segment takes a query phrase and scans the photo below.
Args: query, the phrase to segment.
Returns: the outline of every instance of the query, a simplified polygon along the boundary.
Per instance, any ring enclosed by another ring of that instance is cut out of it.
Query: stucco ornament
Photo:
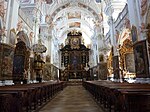
[[[125,18],[124,23],[125,28],[130,29],[131,29],[130,20],[127,18]]]
[[[141,16],[144,16],[147,10],[148,5],[146,4],[148,4],[147,1],[148,0],[141,0]]]

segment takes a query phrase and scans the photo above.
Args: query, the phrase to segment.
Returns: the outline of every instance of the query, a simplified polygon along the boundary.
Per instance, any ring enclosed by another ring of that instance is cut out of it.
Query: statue
[[[146,40],[147,37],[147,32],[148,32],[150,31],[146,28],[144,23],[141,23],[140,30],[140,31],[142,35]]]
[[[130,22],[131,21],[127,18],[125,18],[124,23],[125,28],[131,29]]]
[[[32,45],[32,38],[34,37],[34,33],[32,32],[30,32],[29,37],[29,39]]]
[[[17,24],[17,30],[18,32],[22,30],[23,25],[23,21],[19,21]]]

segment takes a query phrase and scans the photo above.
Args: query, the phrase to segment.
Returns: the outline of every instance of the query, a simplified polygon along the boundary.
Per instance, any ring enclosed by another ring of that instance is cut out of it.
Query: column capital
[[[109,3],[107,3],[105,8],[104,11],[107,16],[112,16],[112,15],[114,11],[114,9],[110,1]]]

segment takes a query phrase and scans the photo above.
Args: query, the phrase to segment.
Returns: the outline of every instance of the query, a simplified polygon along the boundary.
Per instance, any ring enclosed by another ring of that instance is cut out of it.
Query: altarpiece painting
[[[13,46],[8,45],[3,43],[0,43],[0,80],[12,79],[12,75],[13,65],[14,49]]]
[[[140,41],[136,43],[135,43],[133,47],[134,47],[134,51],[135,63],[136,77],[139,78],[146,78],[150,77],[149,74],[149,67],[148,58],[147,49],[146,40],[142,40],[144,41]]]
[[[134,73],[135,71],[135,67],[134,54],[132,53],[127,53],[125,54],[125,58],[126,70],[129,72]]]

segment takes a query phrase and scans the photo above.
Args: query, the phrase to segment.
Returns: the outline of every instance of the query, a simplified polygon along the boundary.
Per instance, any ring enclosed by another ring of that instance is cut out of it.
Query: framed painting
[[[80,28],[81,24],[80,22],[71,22],[73,23],[69,23],[69,28],[71,28],[75,27]]]
[[[146,40],[141,40],[143,41],[140,41],[134,44],[133,49],[134,47],[134,53],[135,65],[136,77],[139,78],[146,78],[150,77],[149,74],[149,67],[148,58],[147,49]]]
[[[125,64],[126,70],[132,73],[135,73],[135,66],[134,53],[126,53],[125,56]]]
[[[14,47],[6,44],[2,44],[1,42],[0,47],[0,80],[8,79],[12,79],[12,75],[13,65],[14,51]]]
[[[108,79],[107,78],[108,71],[107,67],[107,63],[103,63],[105,62],[101,63],[100,63],[98,67],[99,67],[98,71],[99,79],[104,80]]]
[[[68,19],[78,18],[79,20],[81,17],[81,12],[69,12],[68,15]]]

